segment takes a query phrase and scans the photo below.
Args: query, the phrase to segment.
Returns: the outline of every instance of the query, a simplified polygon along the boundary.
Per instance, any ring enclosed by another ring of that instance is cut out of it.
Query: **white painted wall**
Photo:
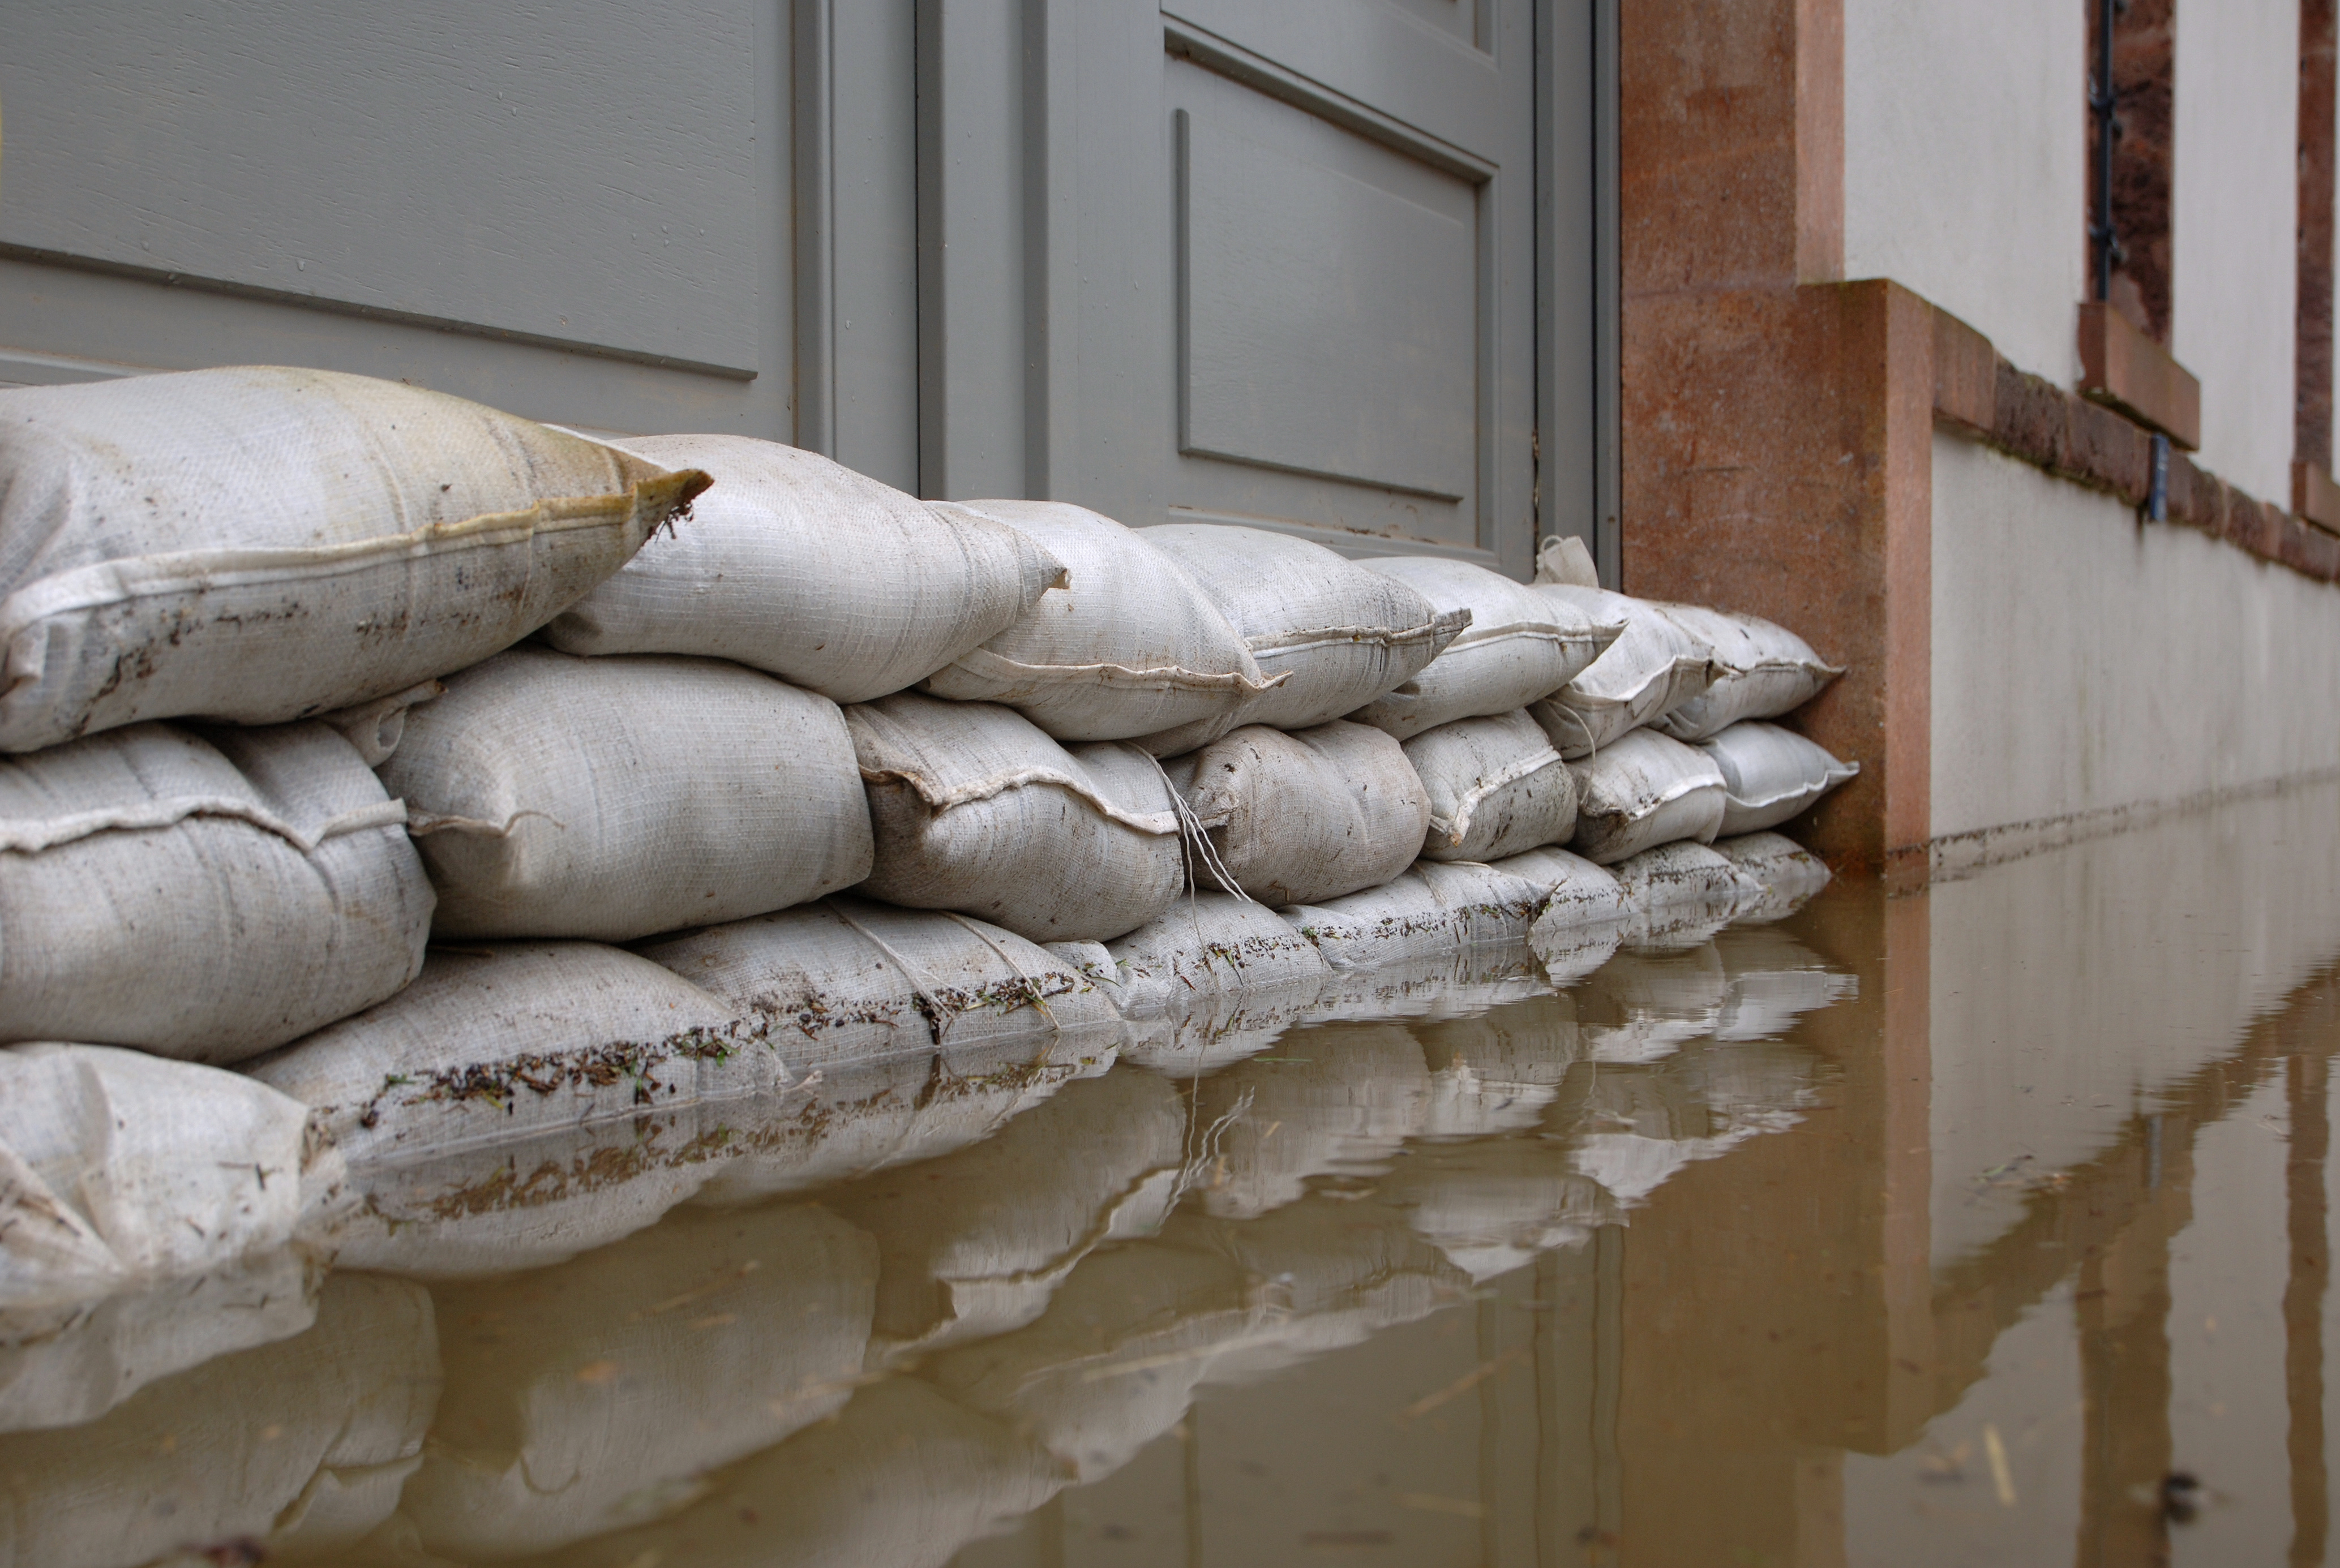
[[[2287,505],[2293,442],[2299,0],[2214,0],[2176,9],[2171,350],[2201,381],[2203,439],[2199,461],[2258,498]]]
[[[2340,593],[2182,525],[2140,525],[2127,506],[1939,430],[1933,443],[1931,811],[1934,839],[2190,797],[2340,767]]]
[[[1891,277],[1976,327],[2018,366],[2067,386],[2077,379],[2077,309],[2087,286],[2087,209],[2086,9],[2078,3],[2042,5],[2037,0],[1961,0],[1958,5],[1912,4],[1908,0],[1845,0],[1846,96],[1846,264],[1848,278]]]

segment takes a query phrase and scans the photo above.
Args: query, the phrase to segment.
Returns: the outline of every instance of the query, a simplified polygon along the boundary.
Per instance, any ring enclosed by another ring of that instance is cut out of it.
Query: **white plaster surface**
[[[1934,839],[2120,808],[2158,804],[2340,768],[2340,593],[2184,526],[2139,524],[2127,506],[1940,430],[1933,442],[1931,821]]]
[[[1977,328],[2018,367],[2068,387],[2077,380],[2077,308],[2087,287],[2087,210],[2086,9],[2079,4],[2038,5],[2038,0],[1962,0],[1957,5],[1913,4],[1909,0],[1844,0],[1846,99],[1845,243],[1848,278],[1891,277]],[[2288,225],[2293,203],[2287,199],[2279,216]]]
[[[2293,441],[2299,0],[2209,0],[2176,10],[2172,237],[2172,352],[2201,381],[2203,437],[2199,461],[2259,498],[2287,504]]]

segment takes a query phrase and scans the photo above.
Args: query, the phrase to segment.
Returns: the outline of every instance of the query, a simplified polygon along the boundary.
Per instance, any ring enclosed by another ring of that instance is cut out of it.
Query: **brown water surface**
[[[1402,1013],[1241,1037],[1251,1056],[1195,1078],[1092,1060],[899,1063],[748,1124],[659,1117],[534,1151],[483,1151],[388,1183],[337,1268],[291,1255],[95,1311],[55,1338],[0,1352],[0,1563],[108,1565],[179,1560],[1076,1568],[1306,1563],[1729,1565],[2325,1563],[2339,1440],[2330,1277],[2332,1054],[2340,1049],[2340,792],[2327,787],[2236,804],[2005,864],[1904,898],[1841,884],[1786,922],[1617,957],[1556,994],[1530,981],[1409,997]]]

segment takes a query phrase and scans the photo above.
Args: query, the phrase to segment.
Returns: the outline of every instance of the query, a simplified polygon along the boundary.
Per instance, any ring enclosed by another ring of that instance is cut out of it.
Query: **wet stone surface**
[[[838,1072],[778,1100],[700,1103],[403,1168],[373,1181],[334,1258],[287,1253],[52,1320],[0,1349],[0,1564],[210,1563],[1043,1565],[2311,1563],[2328,1559],[2333,1466],[2331,1061],[2340,1046],[2340,790],[2248,802],[1997,866],[1907,897],[1841,883],[1783,922],[1660,932],[1555,988],[1523,962],[1459,981],[1359,982],[1338,1008],[1254,1002],[1196,1043],[952,1051]]]

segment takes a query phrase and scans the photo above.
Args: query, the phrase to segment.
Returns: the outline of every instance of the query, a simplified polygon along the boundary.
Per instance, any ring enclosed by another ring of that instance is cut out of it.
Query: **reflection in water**
[[[1398,1563],[2105,1563],[2327,1560],[2330,1062],[2340,1030],[2340,791],[2254,801],[2000,866],[1906,898],[1847,885],[1774,923],[1681,922],[1321,977],[1158,1012],[1121,1042],[954,1048],[823,1075],[759,1100],[675,1108],[442,1159],[357,1169],[330,1251],[287,1249],[166,1289],[94,1304],[0,1347],[0,1565],[326,1560],[407,1568],[476,1563],[934,1565]]]

